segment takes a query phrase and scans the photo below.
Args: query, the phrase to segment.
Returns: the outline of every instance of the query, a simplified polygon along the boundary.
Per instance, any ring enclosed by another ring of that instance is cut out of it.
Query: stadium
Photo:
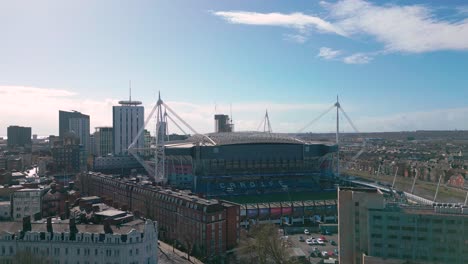
[[[321,193],[334,190],[335,181],[333,171],[334,166],[333,161],[338,149],[336,143],[326,142],[306,142],[288,134],[261,132],[221,132],[202,135],[198,134],[182,141],[170,141],[165,143],[165,172],[169,185],[178,188],[191,190],[199,195],[209,198],[220,198],[248,202],[248,197],[257,197],[256,201],[261,201],[263,196],[268,201],[276,200],[301,200],[301,194],[306,193],[308,197],[314,193]],[[281,198],[282,195],[288,199]]]

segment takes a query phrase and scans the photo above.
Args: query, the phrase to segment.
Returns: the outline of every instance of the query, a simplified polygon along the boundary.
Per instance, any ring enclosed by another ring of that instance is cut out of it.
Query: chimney
[[[25,216],[27,217],[23,217],[23,230],[21,231],[26,232],[31,231],[32,228],[31,223],[31,217],[29,216]]]
[[[105,221],[104,219],[104,232],[107,234],[113,234],[113,231],[110,224],[110,220],[106,219]]]
[[[47,232],[52,233],[53,233],[52,218],[53,217],[48,217],[47,220],[47,227],[46,225],[47,229]]]
[[[74,234],[78,233],[78,230],[75,222],[75,218],[71,218],[70,220],[69,218],[69,223],[70,233]]]
[[[65,209],[64,207],[65,211],[65,218],[68,219],[70,218],[70,208],[69,201],[66,201],[65,204]]]

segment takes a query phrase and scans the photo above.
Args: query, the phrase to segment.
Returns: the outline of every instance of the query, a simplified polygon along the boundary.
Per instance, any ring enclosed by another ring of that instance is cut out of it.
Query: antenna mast
[[[131,92],[132,94],[131,85],[131,80],[129,80],[129,102],[131,102]]]
[[[336,135],[337,153],[337,177],[339,177],[340,172],[339,155],[339,115],[340,105],[338,95],[337,96],[337,100],[335,104],[336,110]]]

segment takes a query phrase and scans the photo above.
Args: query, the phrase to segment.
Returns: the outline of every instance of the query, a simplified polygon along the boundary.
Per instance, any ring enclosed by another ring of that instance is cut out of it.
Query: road
[[[172,246],[160,241],[159,242],[159,247],[160,249],[158,253],[158,263],[161,264],[203,264],[202,262],[195,258],[191,257],[189,262],[186,258],[187,256],[188,255],[184,252],[180,251],[176,249],[175,248],[174,252]]]

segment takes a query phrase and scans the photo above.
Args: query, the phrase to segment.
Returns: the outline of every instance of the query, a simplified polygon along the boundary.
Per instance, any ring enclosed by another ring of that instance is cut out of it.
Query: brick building
[[[463,176],[460,174],[456,175],[454,175],[450,177],[448,181],[448,185],[459,188],[463,188],[465,184],[465,180]]]
[[[122,179],[103,174],[91,172],[80,174],[80,187],[83,194],[101,196],[108,203],[117,208],[130,211],[158,221],[161,239],[168,241],[176,242],[186,248],[190,248],[193,254],[198,253],[208,257],[223,254],[237,245],[239,237],[239,223],[240,209],[239,205],[225,201],[211,200],[200,198],[185,191],[176,191],[153,186],[148,182],[139,182]]]

